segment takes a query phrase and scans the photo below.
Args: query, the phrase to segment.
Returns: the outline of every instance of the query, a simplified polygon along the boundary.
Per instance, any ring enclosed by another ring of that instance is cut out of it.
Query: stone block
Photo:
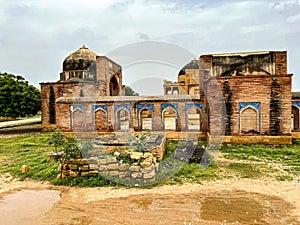
[[[90,164],[89,166],[90,170],[98,170],[99,168],[100,167],[96,164]]]
[[[108,169],[107,165],[100,165],[99,167],[99,171],[107,171]]]
[[[63,170],[68,170],[69,169],[69,165],[67,164],[63,164],[62,167]]]
[[[77,171],[79,168],[80,167],[76,164],[69,164],[69,166],[70,170],[75,171]]]
[[[109,171],[109,176],[117,176],[115,177],[119,176],[119,171]]]
[[[143,153],[139,152],[133,152],[130,154],[130,158],[134,160],[139,160],[143,155]]]
[[[121,171],[123,172],[119,172],[119,178],[123,178],[130,177],[130,172],[128,171]]]
[[[154,178],[148,179],[144,179],[144,183],[152,183],[156,181],[155,176]]]
[[[153,164],[152,164],[148,167],[142,167],[141,170],[142,173],[150,173],[154,171],[154,169],[155,169]]]
[[[79,171],[89,171],[89,165],[84,165],[79,167]]]
[[[129,169],[129,171],[136,172],[140,172],[140,166],[130,166]]]
[[[84,177],[89,175],[89,172],[81,172],[81,176]]]
[[[119,170],[122,171],[128,170],[129,168],[129,164],[120,164],[119,166]]]
[[[139,164],[143,167],[150,167],[152,164],[152,160],[147,159],[142,162]]]
[[[70,171],[68,170],[62,170],[62,175],[67,176],[69,176],[70,175]]]
[[[78,177],[79,173],[74,171],[70,171],[70,177],[74,178],[77,177]]]
[[[143,174],[141,173],[135,172],[137,173],[131,173],[131,176],[133,179],[142,178]]]
[[[111,157],[113,158],[107,158],[106,160],[106,164],[111,164],[119,162],[116,160],[118,159]]]
[[[152,173],[147,173],[143,174],[143,178],[146,179],[151,179],[155,177],[155,171],[150,172]]]
[[[88,159],[81,159],[79,162],[80,165],[85,165],[89,164]]]
[[[29,166],[27,165],[23,165],[22,168],[22,173],[27,173],[29,170]]]
[[[115,164],[108,164],[107,166],[108,170],[118,170],[119,168],[119,164],[117,163],[113,163]]]
[[[89,175],[91,176],[95,176],[98,175],[99,172],[94,170],[95,171],[89,171]]]
[[[101,171],[97,172],[100,174],[98,175],[107,176],[109,173],[109,171],[105,170],[106,171]]]
[[[107,159],[99,159],[97,163],[99,165],[103,165],[107,164]]]

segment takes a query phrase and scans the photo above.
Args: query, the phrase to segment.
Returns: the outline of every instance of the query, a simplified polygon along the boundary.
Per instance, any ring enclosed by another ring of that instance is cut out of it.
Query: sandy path
[[[7,181],[0,183],[0,196],[16,190],[29,189],[53,189],[61,191],[61,200],[52,207],[41,219],[40,224],[160,224],[300,224],[300,184],[297,182],[282,182],[266,179],[259,180],[247,179],[231,179],[206,182],[202,184],[190,184],[155,187],[151,189],[102,187],[96,188],[84,188],[56,187],[49,184],[29,181],[21,182],[15,181],[11,182]]]

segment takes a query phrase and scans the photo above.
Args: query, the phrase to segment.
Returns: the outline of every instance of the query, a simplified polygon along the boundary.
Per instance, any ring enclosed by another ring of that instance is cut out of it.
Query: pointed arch
[[[72,112],[72,123],[71,125],[73,130],[79,130],[84,129],[85,125],[85,114],[83,110],[82,112],[82,110],[78,108],[76,109]]]
[[[195,106],[191,107],[190,107],[187,112],[187,129],[190,130],[195,130],[200,131],[201,129],[202,113],[201,109]]]
[[[129,130],[130,128],[130,111],[124,108],[121,108],[116,111],[116,125],[115,123],[116,130]]]
[[[99,108],[95,110],[94,115],[95,125],[95,129],[98,131],[107,131],[108,129],[107,112],[101,108]]]
[[[110,81],[109,85],[110,91],[109,90],[110,96],[118,96],[119,94],[119,84],[115,76],[113,76]]]
[[[256,108],[255,108],[251,106],[246,106],[240,113],[240,133],[259,132],[259,114]]]
[[[294,105],[292,105],[292,131],[299,131],[300,129],[300,122],[299,117],[300,111],[299,107],[298,107]]]
[[[177,127],[177,112],[175,108],[170,106],[169,106],[164,109],[163,108],[162,114],[163,124],[164,130],[173,130],[175,131]]]
[[[152,130],[152,123],[153,119],[152,110],[151,110],[148,108],[144,108],[139,111],[140,125],[140,129],[143,130]]]

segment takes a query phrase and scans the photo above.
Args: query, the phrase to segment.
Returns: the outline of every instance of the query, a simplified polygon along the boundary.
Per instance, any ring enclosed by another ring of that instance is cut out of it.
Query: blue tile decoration
[[[203,128],[204,124],[204,116],[203,105],[201,104],[187,104],[185,105],[186,115],[186,127],[188,127],[188,112],[190,108],[195,107],[200,109],[201,111],[201,120],[200,131]]]
[[[299,108],[300,108],[300,101],[293,101],[292,104],[293,105]]]
[[[105,105],[92,105],[92,129],[95,130],[95,112],[99,109],[101,109],[106,112],[106,124],[108,119],[107,117],[108,109],[109,108]]]
[[[138,111],[142,111],[140,110],[147,108],[152,111],[153,114],[154,112],[154,104],[142,104],[138,105]]]
[[[186,103],[185,108],[187,112],[190,108],[195,107],[196,107],[202,110],[203,109],[203,105],[201,104],[187,104]]]
[[[162,104],[161,107],[161,112],[163,112],[166,108],[171,107],[175,109],[177,115],[178,109],[178,105],[176,104]]]
[[[81,106],[75,105],[76,106],[71,106],[71,112],[73,112],[77,109],[79,109],[84,112],[86,111],[86,107],[85,106]]]
[[[127,110],[129,113],[130,111],[130,106],[128,105],[117,105],[115,106],[114,107],[114,111],[115,113],[121,109],[123,108]]]
[[[73,115],[74,111],[78,109],[84,112],[84,124],[86,124],[86,108],[85,106],[81,106],[75,105],[76,106],[71,106],[70,109],[70,125],[71,129],[73,127],[73,123],[72,118],[73,120]]]
[[[106,105],[102,106],[104,105],[92,105],[92,112],[94,113],[96,110],[101,109],[105,111],[106,113],[108,111],[108,107]]]
[[[239,103],[239,112],[241,112],[244,108],[249,107],[249,106],[254,108],[258,110],[259,114],[260,112],[260,102],[243,102]]]
[[[248,107],[252,107],[256,109],[258,113],[258,132],[260,132],[260,126],[261,128],[260,121],[260,102],[243,102],[239,103],[239,113],[238,118],[239,116],[238,121],[239,121],[238,124],[238,128],[239,132],[241,132],[240,127],[241,126],[240,123],[240,115],[243,110]]]

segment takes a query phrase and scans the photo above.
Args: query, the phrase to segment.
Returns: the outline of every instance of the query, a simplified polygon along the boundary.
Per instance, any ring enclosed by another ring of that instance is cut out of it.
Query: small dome
[[[64,60],[63,65],[63,71],[74,70],[86,70],[92,63],[96,61],[97,54],[90,50],[84,45],[80,48],[80,49],[71,54]]]
[[[182,68],[179,73],[178,75],[181,76],[179,75],[184,75],[186,74],[185,70],[188,69],[199,69],[199,61],[195,59],[193,60]]]

